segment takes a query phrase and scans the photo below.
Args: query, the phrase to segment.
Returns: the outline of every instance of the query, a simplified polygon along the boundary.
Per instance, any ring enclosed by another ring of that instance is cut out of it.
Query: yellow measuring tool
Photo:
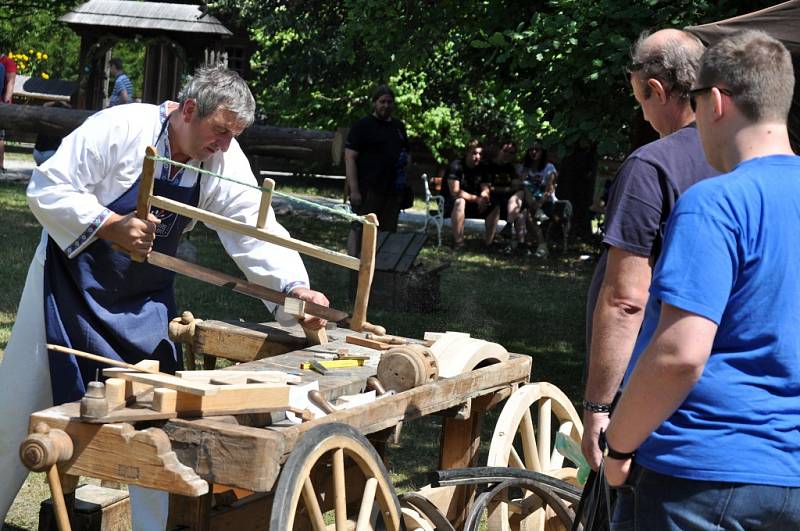
[[[304,362],[300,364],[300,369],[315,369],[317,365],[327,369],[350,368],[355,367],[359,367],[364,365],[365,360],[361,359],[340,359],[336,360],[324,360],[308,362]]]

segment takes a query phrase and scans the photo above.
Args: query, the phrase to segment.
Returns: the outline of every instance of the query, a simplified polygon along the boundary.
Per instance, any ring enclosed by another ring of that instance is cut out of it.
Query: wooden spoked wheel
[[[576,484],[577,469],[569,464],[565,467],[564,458],[554,447],[556,433],[560,432],[580,444],[583,428],[580,416],[566,395],[556,387],[546,382],[539,382],[523,386],[516,390],[507,401],[496,424],[488,456],[488,466],[522,468],[543,473]],[[553,523],[548,524],[553,512],[543,507],[539,499],[524,490],[520,498],[494,504],[490,508],[488,519],[489,529],[493,531],[519,530],[524,531],[540,531],[561,528]],[[516,497],[509,494],[508,498]]]
[[[376,529],[395,531],[401,529],[401,514],[399,502],[380,457],[366,438],[350,426],[339,423],[323,424],[309,430],[291,452],[283,467],[275,489],[269,529],[276,531],[308,530],[319,531],[343,531],[347,530],[366,531]]]

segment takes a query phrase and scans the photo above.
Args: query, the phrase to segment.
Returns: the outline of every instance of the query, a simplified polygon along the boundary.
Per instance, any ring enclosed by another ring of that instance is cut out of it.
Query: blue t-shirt
[[[800,487],[800,273],[800,157],[786,155],[752,159],[739,164],[731,173],[696,184],[681,197],[668,223],[664,250],[655,269],[645,321],[629,367],[628,374],[656,330],[662,302],[706,318],[719,324],[709,359],[700,378],[682,405],[638,448],[636,460],[645,467],[668,475],[691,479]]]

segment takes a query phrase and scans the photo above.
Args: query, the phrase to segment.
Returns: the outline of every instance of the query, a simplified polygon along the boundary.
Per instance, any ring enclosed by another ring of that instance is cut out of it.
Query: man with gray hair
[[[705,52],[691,96],[696,103],[697,123],[707,159],[725,175],[699,183],[681,197],[669,221],[662,256],[655,270],[646,320],[628,371],[624,390],[607,432],[608,454],[604,465],[610,485],[630,485],[621,491],[614,517],[621,529],[660,530],[713,529],[800,530],[800,316],[800,277],[796,271],[800,258],[800,160],[792,151],[786,124],[795,84],[791,56],[781,43],[762,32],[749,31],[724,38]]]
[[[653,266],[660,252],[662,228],[680,194],[696,182],[716,173],[706,162],[694,124],[694,114],[689,104],[689,93],[704,46],[695,36],[679,30],[665,29],[651,34],[643,33],[634,45],[629,72],[629,79],[635,99],[642,106],[644,117],[662,137],[634,151],[625,161],[616,175],[607,205],[604,242],[607,247],[596,268],[588,296],[587,315],[587,359],[582,450],[590,465],[597,469],[601,459],[599,440],[601,430],[607,426],[612,402],[619,388],[643,319]]]
[[[162,372],[173,372],[182,366],[181,349],[167,338],[168,322],[178,314],[173,287],[174,273],[131,258],[147,256],[152,250],[174,255],[182,234],[194,226],[192,219],[153,208],[145,221],[136,217],[136,201],[146,146],[155,146],[159,155],[189,165],[185,168],[157,162],[153,193],[255,226],[261,198],[248,161],[235,139],[254,119],[255,102],[246,84],[236,73],[221,66],[198,69],[189,79],[176,102],[121,105],[98,112],[63,140],[55,154],[34,170],[27,191],[29,205],[44,230],[29,271],[13,331],[0,366],[0,468],[4,475],[0,488],[0,522],[27,474],[18,457],[18,447],[26,433],[29,414],[50,406],[80,399],[100,364],[47,351],[46,343],[62,345],[134,364],[145,359],[158,359]],[[307,273],[298,252],[213,227],[227,252],[249,280],[301,299],[327,305],[324,294],[310,290]],[[165,529],[166,499],[131,488],[135,529]],[[289,236],[269,210],[266,229],[282,236]],[[308,328],[322,328],[324,321],[314,318],[303,323]],[[243,183],[202,175],[197,167]],[[278,320],[288,320],[279,310]]]

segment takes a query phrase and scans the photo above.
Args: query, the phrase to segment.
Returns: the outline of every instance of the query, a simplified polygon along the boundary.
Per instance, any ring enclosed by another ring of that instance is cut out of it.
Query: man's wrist
[[[294,281],[286,285],[283,289],[283,293],[290,296],[292,291],[301,288],[308,289],[309,285],[302,281]]]
[[[604,457],[624,461],[635,457],[635,451],[626,452],[617,450],[612,447],[606,438],[605,443],[605,448],[603,452]]]
[[[582,408],[586,411],[594,413],[610,413],[611,409],[611,404],[609,403],[596,402],[585,399],[582,404]]]

